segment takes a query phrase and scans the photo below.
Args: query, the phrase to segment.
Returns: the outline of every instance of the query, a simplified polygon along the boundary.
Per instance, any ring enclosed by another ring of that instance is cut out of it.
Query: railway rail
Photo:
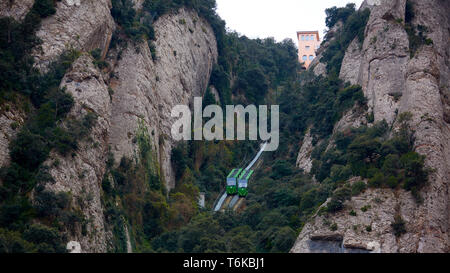
[[[248,184],[254,171],[253,168],[260,158],[266,147],[268,143],[263,143],[259,151],[254,158],[245,169],[239,168],[233,169],[230,173],[227,178],[227,185],[225,190],[220,194],[213,207],[215,212],[224,211],[230,209],[236,211],[242,204],[248,193]]]

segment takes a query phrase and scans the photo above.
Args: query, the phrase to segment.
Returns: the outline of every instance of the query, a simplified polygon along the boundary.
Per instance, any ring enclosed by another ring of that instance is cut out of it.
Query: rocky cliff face
[[[376,122],[384,119],[395,129],[397,125],[397,118],[400,113],[409,112],[414,116],[411,125],[415,132],[415,151],[426,156],[426,166],[435,169],[422,193],[424,200],[423,204],[417,206],[410,193],[400,190],[370,189],[346,203],[346,207],[342,212],[329,216],[316,216],[305,226],[291,252],[312,252],[317,251],[312,247],[316,241],[328,241],[337,239],[343,244],[344,248],[383,252],[449,252],[449,208],[448,195],[450,176],[450,160],[449,156],[450,139],[449,104],[450,50],[448,46],[450,34],[450,3],[441,0],[412,1],[415,13],[413,24],[425,26],[428,30],[427,37],[433,40],[433,44],[421,46],[411,58],[408,36],[403,25],[405,21],[406,0],[379,1],[365,1],[362,7],[371,9],[371,15],[366,28],[364,44],[361,49],[353,42],[348,48],[342,65],[340,77],[344,80],[362,86],[365,95],[368,99],[369,111],[373,111]],[[357,113],[353,111],[345,116],[336,126],[335,131],[361,125],[366,113]],[[407,233],[398,239],[393,234],[391,224],[394,220],[395,215],[399,215],[405,220]],[[329,222],[337,223],[337,231],[330,231]],[[357,216],[350,216],[351,210],[357,212]]]
[[[147,42],[136,43],[130,42],[123,48],[110,49],[110,43],[113,31],[117,26],[110,14],[111,0],[65,0],[57,2],[56,14],[44,19],[36,35],[42,40],[42,44],[32,52],[37,66],[41,71],[46,71],[46,67],[67,49],[73,49],[83,52],[63,78],[60,87],[65,89],[74,97],[75,105],[65,121],[78,119],[90,113],[98,117],[87,139],[79,142],[79,149],[73,154],[65,157],[53,152],[45,164],[49,166],[54,182],[46,185],[46,190],[56,192],[71,192],[71,208],[81,212],[85,219],[86,227],[77,226],[68,236],[68,241],[81,246],[81,252],[106,252],[112,235],[105,221],[101,199],[102,191],[102,180],[106,170],[106,163],[110,150],[114,155],[118,163],[123,155],[133,159],[137,152],[136,144],[133,140],[140,124],[144,125],[150,136],[158,158],[161,173],[165,180],[168,190],[176,186],[170,157],[173,144],[170,133],[172,106],[179,104],[188,105],[194,96],[202,96],[206,89],[213,66],[217,59],[217,47],[214,32],[207,22],[192,11],[181,9],[175,14],[168,14],[159,18],[154,24],[156,38],[155,45],[157,59],[153,59]],[[0,164],[6,164],[8,160],[8,142],[14,135],[14,127],[23,123],[25,116],[18,108],[0,109]],[[0,3],[1,16],[11,16],[19,20],[23,18],[32,5],[33,1],[2,1]],[[109,69],[98,69],[88,51],[101,48],[102,56],[109,64]],[[143,1],[135,1],[135,8],[139,9]]]
[[[37,35],[43,42],[34,52],[36,66],[42,70],[59,56],[66,50],[70,48],[87,52],[94,49],[101,48],[103,57],[106,55],[115,25],[113,19],[110,14],[111,4],[111,0],[84,1],[82,0],[64,0],[57,3],[57,13],[43,20],[42,25]]]
[[[96,125],[92,129],[88,139],[79,143],[79,148],[74,154],[64,157],[56,153],[52,154],[46,165],[50,166],[50,172],[55,182],[47,185],[47,189],[56,193],[61,192],[70,192],[72,196],[72,208],[81,210],[87,222],[86,231],[87,236],[82,236],[81,226],[77,228],[70,240],[79,242],[83,252],[107,252],[107,242],[101,197],[101,186],[106,167],[111,121],[111,103],[107,84],[102,74],[93,63],[89,55],[85,54],[76,60],[71,69],[62,80],[61,87],[66,89],[74,97],[75,105],[69,114],[67,119],[78,119],[89,113],[94,113],[97,117]]]
[[[171,118],[171,111],[174,105],[188,105],[192,100],[194,96],[202,96],[207,86],[212,68],[217,59],[217,47],[213,31],[205,21],[192,12],[184,10],[174,15],[165,15],[155,23],[157,59],[153,60],[148,45],[143,43],[137,47],[130,45],[121,52],[121,57],[115,60],[113,72],[114,76],[111,80],[111,87],[114,91],[112,102],[113,113],[110,142],[111,147],[117,161],[120,161],[122,156],[133,157],[136,150],[136,145],[133,141],[140,122],[144,122],[154,143],[154,147],[157,152],[162,173],[163,173],[168,189],[175,187],[175,180],[171,165],[170,157],[172,145],[170,129],[174,119]]]
[[[4,0],[0,1],[0,16],[5,17],[11,17],[15,19],[16,20],[20,20],[24,18],[27,13],[31,8],[33,6],[34,0],[23,0],[19,1],[15,0],[9,1],[11,0]]]

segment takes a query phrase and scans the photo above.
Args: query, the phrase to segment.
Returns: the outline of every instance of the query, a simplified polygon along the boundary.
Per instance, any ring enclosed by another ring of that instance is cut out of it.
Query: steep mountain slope
[[[427,184],[421,190],[423,203],[416,203],[410,193],[400,189],[369,189],[345,203],[344,210],[330,215],[314,217],[302,230],[291,252],[305,252],[326,251],[326,246],[322,249],[314,248],[321,242],[341,242],[346,249],[359,249],[383,252],[445,252],[449,250],[448,200],[450,131],[448,116],[449,102],[449,59],[450,53],[448,48],[450,24],[448,15],[450,11],[449,3],[445,1],[411,1],[398,0],[394,1],[365,1],[362,8],[370,8],[371,13],[365,32],[363,46],[359,47],[355,40],[350,44],[343,59],[340,76],[343,80],[360,85],[368,101],[368,112],[349,111],[335,127],[335,132],[345,132],[348,128],[362,125],[366,119],[365,115],[373,115],[372,123],[386,120],[389,126],[398,131],[400,127],[402,113],[411,113],[410,127],[414,130],[414,149],[419,153],[426,156],[425,165],[435,170],[429,175]],[[391,231],[400,225],[407,232],[403,235],[397,237]],[[331,229],[329,223],[336,224]],[[413,28],[420,29],[414,33]]]

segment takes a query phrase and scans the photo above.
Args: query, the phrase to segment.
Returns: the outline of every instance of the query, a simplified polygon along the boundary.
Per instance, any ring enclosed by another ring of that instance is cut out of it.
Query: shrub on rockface
[[[405,222],[400,215],[396,215],[394,221],[391,225],[394,233],[396,237],[399,237],[404,234],[407,233],[406,227],[406,223]]]
[[[41,18],[43,18],[47,17],[56,13],[56,9],[55,7],[54,0],[36,0],[33,5],[32,7],[32,11],[37,13]]]
[[[350,3],[345,6],[345,7],[341,8],[337,8],[336,6],[332,7],[325,10],[326,16],[326,18],[325,23],[328,28],[332,28],[337,22],[341,21],[345,22],[348,18],[350,16],[356,11],[355,4],[351,3]]]
[[[430,32],[427,27],[423,25],[417,25],[413,24],[413,20],[415,16],[415,10],[414,3],[410,0],[406,1],[405,16],[405,22],[404,26],[406,33],[407,31],[409,42],[409,46],[410,56],[412,59],[421,46],[425,45],[429,45],[433,44],[433,41],[425,35]]]
[[[332,148],[327,151],[322,151],[313,162],[313,167],[312,172],[320,182],[330,178],[333,182],[344,181],[352,176],[360,176],[368,179],[368,186],[377,188],[382,187],[396,188],[400,186],[412,193],[418,202],[420,201],[419,189],[423,187],[427,180],[430,171],[425,168],[424,163],[424,157],[413,151],[413,139],[405,120],[400,123],[401,127],[400,131],[394,133],[392,138],[389,137],[389,130],[386,122],[381,122],[376,124],[370,128],[363,126],[337,135],[336,148]],[[400,115],[400,118],[405,115]],[[359,192],[362,190],[355,190]]]
[[[39,27],[42,19],[56,13],[55,1],[49,0],[36,0],[34,4],[23,20],[19,23],[10,18],[0,18],[0,83],[0,103],[7,101],[24,106],[24,110],[29,112],[29,117],[16,136],[10,143],[11,164],[3,167],[0,172],[2,183],[0,187],[0,224],[10,230],[3,233],[9,237],[4,240],[13,240],[21,246],[15,250],[30,252],[65,252],[60,240],[60,233],[67,232],[76,222],[83,221],[77,214],[71,211],[66,207],[62,208],[57,198],[55,199],[42,190],[46,182],[51,182],[51,177],[43,164],[47,160],[51,150],[56,149],[60,154],[67,155],[77,149],[77,142],[87,135],[95,120],[87,116],[81,120],[71,120],[66,122],[66,117],[74,103],[72,96],[59,87],[62,78],[71,65],[79,56],[80,52],[70,49],[61,55],[59,59],[49,65],[46,73],[42,74],[33,67],[33,59],[30,55],[31,50],[41,42],[34,34]],[[52,223],[53,228],[31,225],[32,220],[38,220],[43,223]],[[37,203],[32,205],[29,199],[30,193],[35,188]],[[56,213],[49,215],[50,210]],[[75,123],[80,126],[70,126]]]
[[[342,27],[334,37],[335,38],[329,45],[323,53],[321,60],[321,62],[326,63],[328,74],[333,75],[339,75],[343,59],[346,51],[351,42],[357,37],[361,45],[364,40],[364,31],[370,15],[370,10],[366,9],[362,11],[355,11],[355,4],[349,4],[343,8],[338,8],[334,7],[327,10],[327,26],[331,28],[333,26],[339,21],[343,23]]]
[[[344,207],[344,202],[350,199],[351,199],[351,189],[347,188],[348,187],[344,187],[339,189],[334,192],[330,201],[327,205],[327,211],[333,213],[342,210]]]

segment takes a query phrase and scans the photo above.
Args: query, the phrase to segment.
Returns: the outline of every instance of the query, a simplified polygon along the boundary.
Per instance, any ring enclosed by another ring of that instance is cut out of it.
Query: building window
[[[314,41],[314,35],[311,35],[311,36],[310,40],[313,41]]]
[[[311,62],[314,58],[314,56],[312,55],[311,56],[310,54],[309,59]]]
[[[307,51],[308,50],[310,49],[310,46],[307,46],[305,47]]]
[[[303,41],[305,40],[305,36],[303,34],[301,37],[302,42]]]
[[[302,57],[303,61],[307,61],[307,56],[305,55]]]

